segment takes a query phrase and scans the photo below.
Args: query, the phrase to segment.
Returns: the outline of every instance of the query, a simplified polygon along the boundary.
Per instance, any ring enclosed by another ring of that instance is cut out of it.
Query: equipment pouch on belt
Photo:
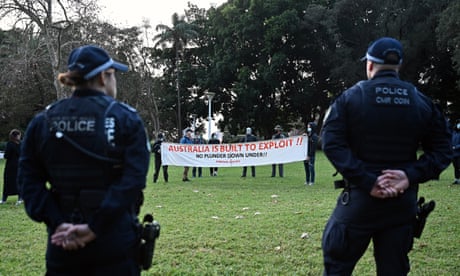
[[[151,214],[145,214],[141,227],[141,237],[139,262],[142,269],[147,271],[151,267],[154,255],[155,241],[160,235],[160,224],[155,220]]]
[[[417,210],[416,217],[414,225],[414,237],[416,238],[420,238],[425,226],[426,220],[426,219],[430,213],[434,210],[435,206],[435,201],[432,200],[426,203],[425,204],[425,199],[424,197],[420,197],[417,203]]]

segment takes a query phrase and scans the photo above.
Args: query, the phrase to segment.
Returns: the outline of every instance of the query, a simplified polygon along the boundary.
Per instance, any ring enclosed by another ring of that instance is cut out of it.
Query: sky
[[[171,17],[175,12],[181,15],[185,15],[184,10],[186,10],[188,1],[195,4],[200,8],[208,9],[212,6],[219,6],[228,1],[224,0],[168,0],[164,1],[156,0],[133,0],[125,1],[103,0],[98,0],[98,3],[102,10],[102,18],[115,26],[129,27],[136,26],[142,26],[144,20],[149,20],[150,24],[153,28],[159,24],[171,25],[172,23]]]

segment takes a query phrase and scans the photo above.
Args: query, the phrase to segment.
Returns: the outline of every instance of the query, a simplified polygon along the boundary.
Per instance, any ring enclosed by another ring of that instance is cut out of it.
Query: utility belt
[[[71,193],[61,193],[55,192],[55,196],[59,206],[62,212],[71,223],[87,223],[90,219],[93,214],[98,210],[106,194],[106,190],[95,190],[85,189],[77,192]]]
[[[423,196],[418,199],[417,204],[417,211],[414,222],[414,231],[413,236],[416,238],[420,238],[425,227],[426,221],[428,216],[434,209],[436,205],[434,200],[428,201],[430,202],[425,202],[425,198]],[[350,201],[350,193],[352,188],[356,188],[357,186],[349,183],[346,179],[341,179],[343,180],[338,180],[334,181],[334,185],[335,189],[343,189],[342,193],[340,196],[340,201],[342,205],[347,205]]]
[[[341,194],[340,197],[340,201],[342,205],[348,205],[348,204],[350,201],[350,193],[352,188],[356,188],[357,186],[353,184],[349,183],[350,182],[346,179],[340,179],[342,180],[338,180],[334,181],[334,185],[335,189],[343,189]]]

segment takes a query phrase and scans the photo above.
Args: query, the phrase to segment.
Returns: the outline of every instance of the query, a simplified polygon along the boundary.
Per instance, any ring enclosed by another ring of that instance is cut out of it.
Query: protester
[[[285,138],[285,136],[282,132],[282,129],[280,125],[276,125],[274,129],[275,130],[275,134],[273,134],[272,139],[280,139]],[[283,177],[283,169],[284,167],[282,163],[277,165],[279,166],[278,167],[279,177]],[[276,168],[277,164],[272,164],[272,170],[271,177],[275,177],[276,175]]]
[[[249,127],[247,127],[245,137],[244,137],[239,141],[243,143],[249,142],[253,142],[257,141],[257,137],[252,134],[252,129]],[[251,166],[251,173],[252,177],[255,177],[256,175],[255,166]],[[242,176],[240,177],[246,177],[247,171],[247,166],[244,166],[242,172]]]
[[[35,221],[45,223],[47,227],[48,241],[46,256],[46,275],[140,275],[140,268],[137,258],[140,241],[140,234],[137,217],[142,200],[142,191],[145,187],[149,163],[149,145],[143,123],[134,108],[114,100],[117,94],[115,71],[128,71],[128,66],[113,60],[104,49],[91,45],[87,45],[73,49],[68,60],[67,72],[59,74],[58,78],[61,83],[72,88],[72,96],[53,103],[31,121],[25,133],[19,166],[19,181],[23,188],[23,196],[27,214]]]
[[[333,103],[323,125],[322,142],[324,153],[345,180],[336,184],[343,184],[344,189],[325,228],[322,243],[325,270],[324,275],[352,275],[355,265],[364,253],[372,239],[377,275],[407,275],[410,270],[408,254],[413,244],[414,223],[417,209],[417,196],[419,184],[434,179],[438,179],[441,172],[450,164],[452,156],[451,143],[451,135],[445,118],[436,105],[413,85],[399,79],[399,70],[403,60],[403,51],[401,43],[393,38],[383,37],[371,44],[365,56],[366,64],[367,80],[359,82],[341,94]],[[419,157],[419,148],[423,151]]]
[[[452,138],[453,157],[452,162],[454,170],[454,182],[451,184],[460,184],[460,119],[458,119],[455,124],[453,133]]]
[[[314,122],[309,122],[307,125],[307,132],[306,134],[308,138],[308,150],[306,160],[304,160],[304,169],[306,177],[305,185],[314,185],[315,179],[315,158],[318,141],[318,136],[316,133],[316,123]]]
[[[8,196],[13,195],[18,195],[18,199],[15,205],[21,205],[22,201],[20,190],[17,184],[17,179],[18,165],[20,153],[21,133],[18,129],[12,129],[9,134],[9,141],[7,142],[4,154],[4,159],[6,159],[4,171],[4,177],[3,188],[2,201],[1,199],[0,204],[6,203]]]
[[[166,165],[162,166],[161,153],[161,147],[162,143],[164,140],[164,136],[161,132],[157,135],[157,139],[154,143],[152,147],[152,152],[154,153],[155,167],[153,178],[153,182],[156,183],[158,179],[160,171],[160,167],[161,169],[162,167],[164,180],[167,184],[168,180],[168,166]]]
[[[193,144],[205,144],[205,143],[200,132],[201,131],[197,131],[199,130],[195,131],[195,135],[192,140],[193,140]],[[201,177],[202,177],[202,167],[193,167],[192,170],[192,177],[195,178],[196,176]]]
[[[181,138],[180,143],[181,144],[193,144],[192,135],[192,129],[188,128],[187,128],[183,137]],[[189,166],[184,166],[182,181],[187,182],[191,180],[188,178]]]
[[[220,140],[217,138],[217,134],[216,133],[212,133],[211,138],[208,143],[209,144],[220,144]],[[210,176],[217,176],[218,172],[218,167],[210,167]]]

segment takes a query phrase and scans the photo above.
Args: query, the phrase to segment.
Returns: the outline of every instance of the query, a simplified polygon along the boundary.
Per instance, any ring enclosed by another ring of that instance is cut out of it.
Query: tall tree
[[[194,25],[186,22],[184,16],[180,16],[175,12],[172,17],[172,27],[162,24],[156,25],[156,30],[161,32],[154,37],[155,42],[154,48],[160,46],[164,49],[170,45],[174,50],[175,55],[174,59],[174,66],[176,77],[177,107],[177,131],[179,139],[182,135],[182,124],[181,101],[181,87],[180,68],[181,58],[188,44],[192,43],[194,39],[198,37],[198,33],[195,29]]]

